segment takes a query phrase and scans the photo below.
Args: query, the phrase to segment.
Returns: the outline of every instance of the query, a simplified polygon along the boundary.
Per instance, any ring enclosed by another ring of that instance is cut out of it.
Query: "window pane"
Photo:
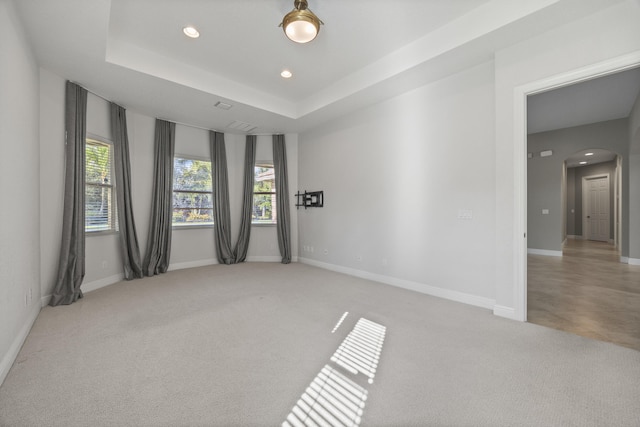
[[[256,166],[254,170],[255,178],[254,189],[254,193],[265,192],[275,192],[275,179],[274,170],[273,166],[266,166]]]
[[[87,138],[85,146],[85,227],[85,232],[92,232],[116,230],[117,224],[115,206],[115,199],[112,174],[113,153],[111,144]]]
[[[106,231],[111,229],[111,216],[110,209],[112,197],[112,188],[92,185],[85,185],[85,230],[89,232],[94,231]]]
[[[271,224],[275,223],[275,194],[254,194],[253,200],[252,223],[260,223]]]
[[[263,163],[255,165],[254,172],[255,179],[253,191],[254,193],[253,199],[252,224],[275,224],[277,221],[276,208],[275,177],[273,164],[269,163]]]
[[[200,209],[178,208],[174,208],[173,213],[173,225],[184,225],[195,224],[208,225],[213,224],[213,214],[212,209]]]
[[[111,175],[110,171],[111,167],[110,156],[110,146],[106,144],[92,143],[86,143],[86,169],[85,173],[86,177],[86,183],[101,184],[110,184]]]
[[[173,192],[173,208],[213,208],[212,193],[201,193],[179,192]]]
[[[199,160],[186,158],[174,157],[173,200],[173,211],[172,222],[175,226],[195,224],[204,225],[213,225],[213,205],[212,186],[211,165],[210,161]]]
[[[211,162],[206,161],[182,158],[175,157],[174,162],[174,173],[173,190],[179,190],[212,191]]]

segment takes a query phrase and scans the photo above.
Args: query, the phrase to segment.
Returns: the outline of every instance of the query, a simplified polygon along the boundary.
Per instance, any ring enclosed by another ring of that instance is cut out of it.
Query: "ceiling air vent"
[[[230,104],[219,101],[214,104],[215,107],[225,110],[228,110],[232,108],[232,105]]]
[[[236,120],[227,125],[227,128],[235,130],[237,130],[245,132],[250,132],[257,128],[258,127],[244,122],[238,121]]]

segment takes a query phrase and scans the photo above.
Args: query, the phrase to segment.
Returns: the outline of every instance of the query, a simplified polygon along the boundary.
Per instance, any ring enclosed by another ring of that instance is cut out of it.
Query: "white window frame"
[[[213,228],[214,224],[214,221],[203,223],[177,223],[173,221],[173,213],[175,208],[173,208],[173,195],[177,191],[173,189],[173,181],[172,184],[172,230],[194,229],[201,228]],[[193,160],[211,163],[211,169],[213,172],[213,164],[211,159],[209,158],[198,156],[183,154],[174,154],[172,167],[175,167],[175,160],[178,159]],[[192,191],[178,190],[178,192],[193,193],[210,194],[212,198],[212,205],[213,203],[213,176],[212,178],[212,187],[211,191]],[[213,217],[213,206],[212,208],[212,219]]]
[[[274,177],[274,182],[273,191],[269,192],[258,192],[252,191],[252,218],[251,225],[261,227],[272,227],[277,225],[277,196],[275,186],[275,175]],[[275,213],[275,218],[271,222],[267,222],[255,221],[253,218],[253,211],[255,208],[255,195],[266,195],[271,193],[272,197],[272,212]],[[254,165],[254,169],[260,167],[270,168],[274,169],[274,176],[275,172],[274,164],[273,160],[265,160],[263,161],[256,161]],[[255,173],[254,176],[254,185],[255,187],[256,180]]]
[[[109,172],[108,183],[88,183],[85,176],[85,235],[89,236],[113,234],[118,232],[116,187],[114,171],[114,146],[113,142],[105,138],[95,135],[87,134],[85,140],[85,169],[87,166],[86,151],[87,145],[100,145],[109,147]],[[110,207],[108,210],[108,219],[107,217],[108,228],[92,229],[87,226],[86,219],[87,208],[86,195],[87,186],[111,189],[111,194]]]

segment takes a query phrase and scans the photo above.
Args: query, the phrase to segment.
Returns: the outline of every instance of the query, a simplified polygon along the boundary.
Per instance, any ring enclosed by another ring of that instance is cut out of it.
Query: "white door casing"
[[[508,307],[494,307],[495,314],[521,321],[527,321],[527,218],[526,214],[527,184],[527,96],[587,80],[604,76],[640,66],[640,51],[635,51],[628,54],[606,60],[577,69],[572,70],[518,86],[514,88],[513,121],[513,136],[514,144],[513,157],[514,167],[513,171],[514,189],[513,197],[514,219],[514,229],[512,234],[514,251],[513,264],[513,286],[514,305],[511,312]]]

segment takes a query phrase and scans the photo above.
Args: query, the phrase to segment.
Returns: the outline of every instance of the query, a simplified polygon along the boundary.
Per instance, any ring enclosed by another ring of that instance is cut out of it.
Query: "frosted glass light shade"
[[[306,20],[296,20],[298,21],[293,21],[286,25],[285,30],[287,37],[291,40],[298,43],[306,43],[311,41],[318,35],[319,26],[317,27],[313,23]]]
[[[281,24],[286,35],[291,40],[298,43],[306,43],[312,41],[316,37],[319,32],[320,26],[322,22],[315,14],[308,9],[306,0],[296,0],[294,3],[294,10],[285,15]]]

